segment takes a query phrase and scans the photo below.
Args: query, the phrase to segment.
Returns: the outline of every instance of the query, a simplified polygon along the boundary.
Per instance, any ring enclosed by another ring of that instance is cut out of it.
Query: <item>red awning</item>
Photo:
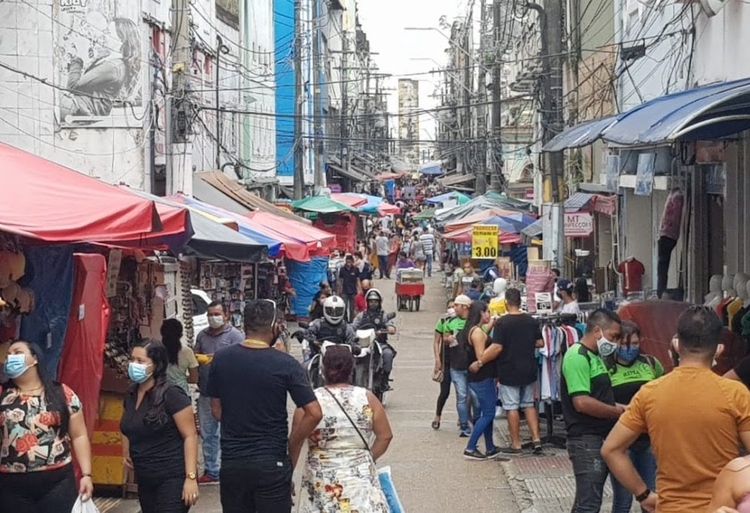
[[[363,197],[358,196],[347,193],[333,193],[330,195],[333,200],[347,205],[354,208],[367,204],[367,199]]]
[[[161,230],[162,226],[154,203],[105,183],[16,148],[0,143],[0,184],[4,184],[0,189],[0,230],[19,235],[51,242],[67,242],[129,240]]]
[[[256,228],[271,237],[280,240],[284,243],[284,249],[286,256],[294,260],[307,261],[311,255],[327,255],[336,244],[336,236],[332,234],[297,221],[289,220],[266,212],[256,211],[245,215],[253,221]]]
[[[617,196],[613,195],[605,196],[607,195],[595,194],[595,200],[592,207],[594,211],[610,216],[614,216],[616,212],[617,208]]]
[[[378,205],[377,209],[379,216],[384,217],[388,215],[397,215],[401,214],[401,209],[397,206],[384,201],[379,205]]]
[[[380,174],[376,176],[377,180],[384,181],[388,180],[399,179],[403,177],[406,173],[400,173],[386,172]]]
[[[453,231],[444,235],[443,238],[453,242],[472,243],[472,227],[468,227]],[[520,243],[521,239],[520,235],[512,233],[500,231],[499,233],[498,240],[500,244],[509,244]]]

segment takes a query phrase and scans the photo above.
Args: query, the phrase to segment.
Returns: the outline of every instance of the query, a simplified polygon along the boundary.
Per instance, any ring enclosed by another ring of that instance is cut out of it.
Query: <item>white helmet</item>
[[[334,325],[340,324],[344,319],[346,307],[342,298],[334,295],[327,298],[324,303],[323,310],[324,317],[327,322]]]
[[[373,300],[377,300],[379,302],[381,309],[383,300],[382,295],[379,291],[378,289],[372,288],[368,290],[365,296],[365,301],[368,303]]]

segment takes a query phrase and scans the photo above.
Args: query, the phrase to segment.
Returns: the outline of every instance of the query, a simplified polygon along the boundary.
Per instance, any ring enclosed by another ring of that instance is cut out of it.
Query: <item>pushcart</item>
[[[398,310],[419,311],[422,296],[424,295],[425,289],[423,278],[423,271],[419,269],[399,269],[397,272],[395,288]]]

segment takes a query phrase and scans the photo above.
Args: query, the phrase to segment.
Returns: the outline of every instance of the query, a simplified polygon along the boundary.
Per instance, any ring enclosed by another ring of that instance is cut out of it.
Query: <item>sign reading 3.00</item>
[[[472,229],[472,256],[476,259],[493,259],[499,256],[498,246],[499,234],[499,229],[497,225],[474,225]]]

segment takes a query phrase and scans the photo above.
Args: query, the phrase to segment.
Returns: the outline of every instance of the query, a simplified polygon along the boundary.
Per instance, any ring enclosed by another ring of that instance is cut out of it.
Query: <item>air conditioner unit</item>
[[[729,0],[700,0],[700,3],[706,15],[710,17],[714,16],[720,12],[724,7]]]

